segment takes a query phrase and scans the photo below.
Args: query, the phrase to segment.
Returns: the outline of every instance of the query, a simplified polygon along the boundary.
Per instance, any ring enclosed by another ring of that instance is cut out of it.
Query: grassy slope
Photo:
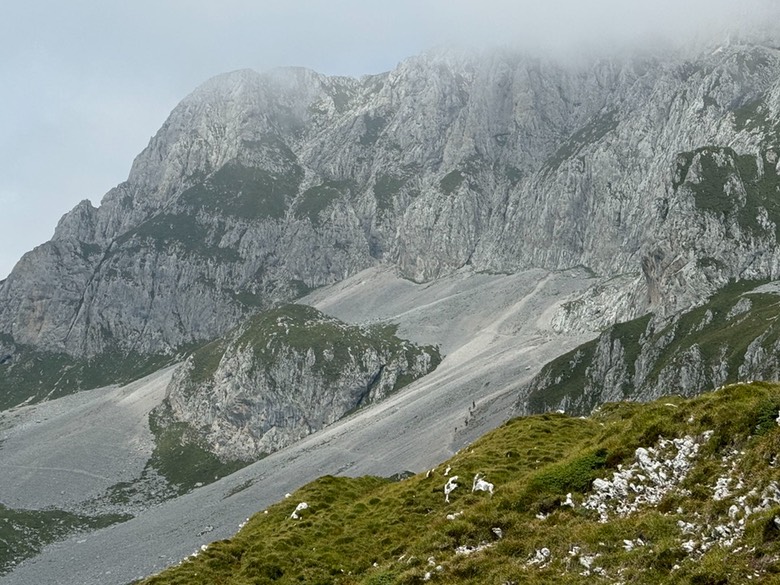
[[[780,582],[780,532],[773,519],[780,514],[780,500],[771,502],[767,509],[747,517],[745,534],[730,548],[716,544],[705,553],[687,553],[682,543],[695,537],[684,534],[677,521],[690,522],[701,532],[728,521],[728,510],[738,495],[763,492],[780,474],[771,464],[780,454],[780,428],[775,421],[780,403],[780,385],[734,385],[692,400],[669,398],[645,405],[626,403],[608,405],[588,420],[552,414],[512,420],[474,443],[429,474],[421,474],[400,482],[370,477],[356,478],[324,477],[300,489],[292,497],[251,518],[234,538],[212,544],[206,551],[147,581],[148,585],[204,583],[242,584],[283,583],[332,583],[365,584],[420,583],[429,572],[432,583],[709,583]],[[596,513],[579,505],[596,477],[610,478],[617,465],[631,463],[636,448],[653,446],[662,437],[700,436],[707,429],[715,432],[703,445],[690,474],[657,505],[640,507],[638,512],[601,523]],[[716,502],[712,497],[718,477],[740,476],[744,484],[730,497]],[[495,495],[469,492],[470,479],[479,471],[496,485]],[[461,479],[448,505],[442,496],[446,465]],[[455,554],[456,546],[491,545],[470,555]],[[310,504],[297,521],[289,517],[299,501]],[[528,564],[544,547],[551,552],[548,561]],[[575,508],[560,505],[568,493],[573,493]],[[594,554],[590,568],[604,571],[601,577],[584,566]],[[643,543],[626,551],[624,540]],[[445,516],[459,512],[463,515],[450,521]],[[503,530],[503,539],[495,536],[494,527]]]
[[[75,532],[95,530],[128,519],[128,516],[112,514],[92,517],[79,515],[64,511],[52,509],[44,510],[22,510],[10,509],[0,504],[0,575],[6,573],[22,560],[37,555],[45,545],[63,538]]]
[[[603,335],[609,335],[612,341],[619,341],[626,350],[625,360],[633,381],[635,365],[641,343],[662,346],[644,385],[655,384],[663,368],[676,367],[686,351],[697,346],[708,366],[716,368],[724,361],[728,369],[726,382],[738,382],[738,369],[751,342],[760,338],[762,347],[769,349],[780,339],[780,325],[777,321],[777,312],[780,305],[780,296],[768,293],[751,293],[762,281],[740,281],[724,287],[702,305],[685,313],[665,328],[644,337],[649,319],[647,315],[632,321],[613,326]],[[582,396],[589,366],[598,344],[598,339],[585,344],[545,365],[538,379],[549,378],[552,384],[535,389],[528,398],[529,407],[532,412],[540,412],[557,406],[564,396],[577,397]],[[743,297],[751,301],[750,311],[729,317],[729,313]],[[623,388],[626,395],[634,394],[638,388]],[[597,404],[584,404],[586,412]],[[659,342],[671,335],[671,339],[664,345]],[[600,380],[592,380],[595,385]]]
[[[316,358],[313,368],[318,371],[328,380],[334,381],[338,379],[343,365],[353,362],[360,364],[360,357],[370,351],[386,354],[394,358],[403,356],[411,365],[415,358],[427,352],[431,357],[433,370],[441,360],[438,348],[431,346],[419,347],[396,336],[397,326],[380,324],[370,327],[363,327],[350,325],[325,315],[316,309],[305,305],[289,304],[254,316],[236,342],[239,347],[252,346],[257,362],[268,367],[274,364],[279,353],[291,348],[303,355],[309,350],[313,350]],[[195,354],[198,368],[196,381],[209,378],[219,365],[219,348],[207,347],[203,356]],[[413,381],[414,377],[399,376],[399,382],[396,389]],[[332,355],[332,359],[327,359],[326,354]]]
[[[91,358],[75,358],[62,353],[40,352],[29,346],[20,346],[18,353],[11,363],[0,366],[0,411],[14,407],[24,402],[35,403],[68,395],[81,390],[96,388],[112,384],[124,384],[140,378],[171,364],[174,358],[164,354],[142,355],[132,352],[123,355],[118,352],[102,354]]]

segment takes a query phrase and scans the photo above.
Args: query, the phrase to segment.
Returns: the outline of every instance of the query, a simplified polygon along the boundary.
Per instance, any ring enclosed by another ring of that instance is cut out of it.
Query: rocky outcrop
[[[438,349],[429,346],[420,347],[396,337],[392,326],[382,325],[366,328],[348,325],[304,305],[286,305],[257,316],[227,339],[215,342],[194,353],[176,373],[167,390],[165,410],[170,412],[175,421],[186,423],[199,434],[211,450],[224,460],[253,460],[286,446],[336,421],[348,413],[382,398],[434,369],[440,361]]]
[[[18,344],[80,357],[116,352],[164,353],[221,336],[256,311],[294,298],[311,288],[335,282],[379,262],[395,266],[406,278],[426,282],[470,264],[477,270],[508,272],[537,267],[555,271],[583,265],[604,278],[623,277],[627,288],[611,287],[609,294],[592,294],[557,322],[562,329],[582,327],[577,315],[587,315],[588,327],[600,327],[653,310],[667,316],[689,307],[733,278],[778,276],[777,232],[780,213],[766,189],[775,189],[777,122],[780,118],[780,52],[771,47],[744,44],[722,47],[695,57],[637,55],[564,65],[507,51],[475,54],[440,51],[409,59],[389,73],[358,79],[331,78],[298,68],[261,74],[241,70],[212,79],[181,102],[134,163],[127,181],[108,193],[98,208],[84,201],[62,220],[52,240],[27,254],[0,288],[0,331]]]
[[[735,381],[780,380],[780,329],[777,324],[778,282],[757,286],[756,282],[742,281],[728,285],[700,306],[664,322],[649,315],[610,327],[595,340],[584,345],[546,365],[535,379],[521,391],[517,406],[518,412],[526,414],[558,409],[577,414],[587,413],[602,403],[626,400],[651,400],[670,393],[693,396]]]

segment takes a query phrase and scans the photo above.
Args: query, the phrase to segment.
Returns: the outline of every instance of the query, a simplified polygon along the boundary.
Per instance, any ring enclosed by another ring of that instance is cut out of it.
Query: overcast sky
[[[283,65],[305,66],[326,74],[357,75],[386,71],[405,58],[435,46],[454,43],[484,47],[497,44],[514,44],[543,51],[564,50],[584,44],[618,45],[640,37],[646,42],[695,37],[738,21],[749,27],[779,21],[778,0],[545,0],[396,0],[382,3],[369,0],[286,1],[256,0],[4,0],[0,5],[0,279],[4,278],[24,252],[49,239],[59,218],[83,198],[97,205],[106,191],[127,177],[133,158],[143,149],[176,103],[206,79],[222,72],[249,67],[260,71]]]

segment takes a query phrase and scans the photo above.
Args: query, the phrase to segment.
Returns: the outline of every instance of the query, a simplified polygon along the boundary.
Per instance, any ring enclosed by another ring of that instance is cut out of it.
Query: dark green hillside
[[[405,358],[407,363],[414,363],[416,358],[426,353],[431,356],[431,371],[442,361],[438,349],[432,346],[419,347],[396,336],[397,326],[380,324],[368,328],[350,325],[325,315],[316,309],[307,305],[288,304],[273,310],[261,313],[251,319],[248,326],[238,338],[236,344],[240,347],[251,346],[258,362],[268,367],[276,361],[280,352],[290,349],[300,352],[313,351],[316,357],[314,366],[326,379],[333,380],[338,378],[343,367],[360,356],[372,351]],[[415,377],[399,379],[398,389],[412,381]],[[218,361],[212,365],[215,370]]]
[[[149,585],[310,583],[328,584],[503,583],[780,583],[780,473],[776,467],[780,452],[780,385],[757,383],[733,385],[695,399],[665,398],[649,404],[611,403],[588,419],[549,413],[510,421],[432,470],[399,482],[377,478],[324,477],[300,489],[291,497],[252,517],[234,538],[217,542],[182,564],[144,582]],[[476,472],[495,485],[494,495],[470,490]],[[446,504],[443,491],[448,472],[459,484]],[[620,472],[627,494],[608,498],[621,484],[612,478]],[[295,519],[290,516],[301,501],[309,504]]]
[[[587,413],[603,401],[607,394],[629,397],[657,394],[664,381],[685,367],[701,387],[684,389],[686,394],[693,394],[728,383],[753,379],[777,379],[778,372],[777,349],[780,342],[780,294],[754,291],[761,283],[754,281],[740,281],[724,287],[703,304],[679,316],[664,326],[653,330],[649,315],[611,327],[597,339],[587,343],[547,364],[533,382],[526,400],[528,412],[541,412],[561,408],[577,414]],[[609,388],[602,369],[594,364],[604,362],[611,372],[621,371],[619,388]],[[613,350],[609,357],[602,352],[607,347]]]
[[[16,352],[0,365],[0,411],[26,403],[30,404],[57,398],[83,390],[114,384],[128,383],[147,375],[175,361],[175,356],[161,354],[155,355],[140,355],[136,353],[109,352],[89,358],[76,358],[67,354],[39,351],[32,347],[17,345]]]
[[[73,533],[94,530],[127,520],[128,516],[115,514],[95,516],[83,516],[57,509],[37,510],[26,510],[10,509],[0,503],[0,575],[7,573],[20,561],[38,554],[45,545],[62,539]]]

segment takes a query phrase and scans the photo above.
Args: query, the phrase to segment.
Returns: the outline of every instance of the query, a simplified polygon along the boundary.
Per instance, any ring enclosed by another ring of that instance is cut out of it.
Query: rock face
[[[595,340],[584,345],[546,365],[535,379],[521,391],[517,406],[518,412],[526,414],[561,409],[574,414],[588,413],[600,404],[625,400],[651,400],[670,393],[693,396],[729,383],[741,381],[780,379],[780,328],[777,323],[778,282],[757,286],[755,282],[742,281],[726,286],[702,305],[665,321],[649,315],[610,327]]]
[[[187,344],[213,339],[235,327],[248,315],[381,262],[396,266],[405,277],[423,283],[469,264],[479,270],[505,272],[534,268],[561,270],[581,265],[606,278],[620,276],[625,282],[606,295],[590,295],[578,312],[559,318],[560,328],[577,327],[578,316],[587,314],[595,327],[654,311],[669,315],[688,307],[733,278],[777,276],[780,265],[776,246],[780,213],[776,203],[780,106],[780,52],[773,47],[743,44],[723,47],[694,57],[637,55],[564,65],[508,52],[469,54],[438,52],[411,58],[389,73],[356,79],[331,78],[298,68],[260,74],[245,70],[213,78],[183,100],[134,163],[127,181],[108,193],[98,209],[84,201],[62,219],[52,240],[25,255],[0,289],[0,327],[5,355],[22,346],[84,358],[110,352],[170,353]],[[611,308],[605,316],[594,303]]]
[[[396,337],[392,326],[357,327],[329,318],[313,308],[301,305],[286,305],[257,316],[225,340],[219,340],[195,352],[174,376],[167,390],[165,409],[170,410],[175,420],[187,423],[199,433],[212,451],[225,460],[253,460],[286,446],[305,436],[334,422],[353,410],[383,398],[406,384],[432,371],[440,361],[438,349],[429,346],[420,347]]]

